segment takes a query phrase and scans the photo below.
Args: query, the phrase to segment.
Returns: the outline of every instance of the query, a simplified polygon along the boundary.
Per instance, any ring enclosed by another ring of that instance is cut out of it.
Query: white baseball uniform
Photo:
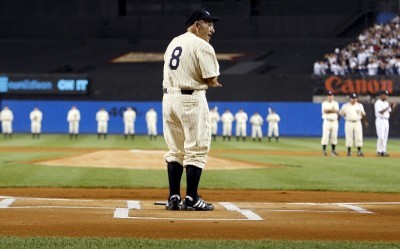
[[[40,134],[41,132],[41,124],[43,116],[42,112],[38,109],[34,109],[34,110],[30,112],[30,116],[31,126],[31,133],[34,134]]]
[[[333,146],[337,144],[338,130],[339,129],[338,118],[339,104],[338,102],[334,100],[330,101],[327,100],[322,102],[321,110],[322,112],[322,117],[323,121],[322,132],[321,145],[326,145],[330,142]],[[325,113],[326,109],[327,110],[335,111],[335,113]]]
[[[389,121],[391,110],[392,112],[390,105],[388,101],[383,101],[379,99],[375,102],[374,106],[376,119],[376,124],[377,138],[378,136],[377,143],[377,152],[380,153],[386,153],[387,142],[389,133]],[[383,113],[379,113],[384,110],[386,109]]]
[[[273,134],[275,137],[279,137],[279,127],[278,123],[280,122],[280,116],[276,113],[271,113],[267,115],[266,120],[268,123],[268,132],[267,136],[270,138]]]
[[[100,134],[107,134],[108,130],[108,126],[109,116],[108,112],[103,109],[101,110],[100,110],[96,113],[97,129],[97,133]]]
[[[148,135],[153,136],[157,136],[157,114],[155,110],[151,109],[146,114],[146,119],[148,131]]]
[[[79,122],[81,118],[80,112],[78,109],[74,108],[72,108],[68,113],[67,118],[68,123],[69,121],[69,133],[72,134],[78,134],[79,132]]]
[[[127,135],[131,135],[135,134],[135,128],[136,112],[132,109],[127,109],[123,114],[124,130],[124,134]]]
[[[217,135],[218,127],[218,123],[220,120],[220,116],[218,112],[219,111],[213,110],[211,111],[210,112],[211,131],[212,136],[213,135]]]
[[[262,132],[263,118],[257,113],[256,113],[252,115],[250,119],[250,123],[252,124],[252,138],[262,138],[263,136]]]
[[[2,132],[5,134],[12,134],[13,130],[12,129],[12,124],[14,117],[13,112],[9,109],[4,108],[1,112],[0,115],[0,120],[2,123]]]
[[[357,102],[353,104],[349,103],[344,104],[338,113],[346,119],[345,125],[345,129],[346,147],[352,147],[354,143],[356,147],[363,147],[363,133],[361,121],[362,117],[366,115],[363,105]]]
[[[239,136],[246,137],[247,135],[247,125],[248,115],[244,111],[240,111],[235,114],[236,126],[236,136],[239,137]]]
[[[164,137],[169,149],[165,156],[166,162],[177,162],[185,166],[190,165],[196,166],[200,168],[204,168],[206,163],[211,141],[211,128],[208,105],[205,92],[208,87],[206,79],[219,76],[219,66],[214,49],[209,43],[190,32],[186,32],[172,40],[167,49],[164,56],[164,69],[163,86],[164,90],[163,103],[163,119]]]
[[[229,138],[232,134],[232,122],[235,120],[233,114],[229,111],[227,111],[223,113],[221,117],[221,120],[223,124],[223,136],[228,136]]]

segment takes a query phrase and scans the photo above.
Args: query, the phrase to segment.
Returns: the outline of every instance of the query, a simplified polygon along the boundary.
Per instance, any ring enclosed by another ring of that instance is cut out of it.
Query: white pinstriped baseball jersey
[[[164,64],[164,73],[163,88],[174,88],[185,89],[204,90],[208,88],[205,80],[203,79],[219,76],[219,65],[213,47],[207,42],[190,32],[186,32],[172,40],[167,49],[164,56],[165,63]]]

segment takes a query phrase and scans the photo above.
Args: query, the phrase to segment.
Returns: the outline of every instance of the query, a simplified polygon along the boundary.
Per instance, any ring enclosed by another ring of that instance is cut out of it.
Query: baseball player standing
[[[218,123],[220,120],[220,116],[217,110],[217,107],[215,107],[210,110],[210,114],[211,130],[212,137],[214,141],[216,140],[218,128]]]
[[[209,87],[220,87],[217,77],[219,76],[219,66],[214,49],[209,42],[215,31],[214,24],[219,18],[213,16],[207,11],[203,9],[196,9],[187,16],[185,21],[187,32],[173,39],[168,46],[164,55],[163,100],[163,117],[164,137],[169,149],[164,157],[166,161],[169,181],[169,198],[166,206],[166,210],[180,210],[180,187],[181,177],[185,167],[187,181],[186,196],[182,203],[181,210],[210,211],[214,209],[213,205],[206,202],[198,195],[198,188],[202,172],[205,167],[211,141],[211,128],[209,112],[205,91]]]
[[[363,144],[363,137],[362,122],[367,129],[368,125],[366,118],[366,114],[363,105],[357,101],[357,96],[354,92],[350,96],[350,102],[343,105],[338,114],[342,116],[346,119],[345,126],[345,135],[347,151],[347,156],[351,156],[351,149],[354,143],[358,150],[357,155],[361,157],[365,155],[361,151]]]
[[[338,133],[339,125],[338,120],[339,104],[336,100],[335,102],[333,94],[330,90],[327,95],[327,99],[322,102],[322,109],[321,107],[323,123],[321,143],[323,151],[323,156],[327,156],[326,148],[328,143],[330,142],[332,147],[331,154],[333,156],[338,156],[336,149]]]
[[[29,117],[31,122],[31,131],[32,139],[36,138],[35,137],[39,139],[40,138],[41,130],[41,124],[43,116],[42,112],[40,111],[38,107],[35,107],[30,113]]]
[[[127,107],[123,114],[124,130],[124,137],[125,141],[127,139],[129,135],[131,135],[131,139],[134,139],[135,131],[135,127],[136,113],[131,107]]]
[[[78,138],[79,130],[79,124],[81,117],[80,112],[77,108],[76,106],[72,106],[68,113],[67,118],[67,120],[69,124],[69,132],[70,138],[71,140],[74,136],[76,140]]]
[[[377,156],[388,157],[387,150],[386,151],[388,137],[389,133],[389,122],[390,114],[394,106],[393,102],[392,104],[387,101],[388,95],[388,91],[385,90],[380,92],[379,98],[374,105],[376,120],[377,141]]]
[[[268,140],[270,143],[273,134],[277,143],[279,140],[279,127],[278,123],[280,122],[280,117],[273,109],[269,109],[269,113],[266,118],[266,120],[268,123]]]
[[[7,139],[7,137],[12,138],[12,134],[13,132],[12,128],[12,124],[14,117],[13,113],[9,108],[8,106],[4,106],[3,109],[0,114],[0,120],[2,123],[2,129],[4,136],[5,139]]]
[[[228,108],[227,108],[223,114],[222,113],[221,120],[223,124],[223,141],[225,141],[227,137],[229,142],[231,140],[232,130],[232,123],[235,119],[233,115]]]
[[[244,112],[243,109],[239,109],[239,111],[235,114],[236,126],[236,138],[238,142],[241,135],[244,142],[246,140],[247,132],[247,123],[248,117],[247,113]]]
[[[106,139],[107,139],[108,126],[109,116],[108,112],[104,109],[106,108],[102,108],[96,113],[97,129],[98,139],[102,138],[101,137],[102,134],[105,140]]]
[[[252,123],[252,138],[255,142],[257,137],[260,143],[263,136],[262,132],[263,118],[258,114],[260,113],[256,112],[251,116],[250,121],[251,125]]]
[[[157,112],[153,109],[155,108],[150,108],[146,114],[146,123],[147,121],[148,134],[150,138],[151,141],[152,139],[153,137],[155,141],[157,137]]]

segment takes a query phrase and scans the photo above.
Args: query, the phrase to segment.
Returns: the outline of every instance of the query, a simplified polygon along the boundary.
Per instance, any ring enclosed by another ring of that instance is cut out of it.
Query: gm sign
[[[61,91],[70,91],[85,92],[87,91],[88,81],[87,79],[59,79],[57,83],[57,89]]]

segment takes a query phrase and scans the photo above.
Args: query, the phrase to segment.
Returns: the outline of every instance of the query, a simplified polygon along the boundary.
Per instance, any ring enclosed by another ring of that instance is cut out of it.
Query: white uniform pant
[[[5,120],[7,121],[2,121],[2,132],[5,134],[12,134],[12,121],[9,121]]]
[[[107,134],[108,126],[108,122],[106,121],[98,121],[97,132],[99,134]]]
[[[72,134],[78,134],[79,132],[79,121],[70,121],[69,124],[69,133]]]
[[[352,147],[354,143],[356,147],[362,147],[363,145],[363,133],[361,121],[351,122],[353,121],[346,121],[345,124],[345,133],[346,143],[346,147]]]
[[[163,123],[164,137],[169,149],[163,158],[168,162],[177,162],[183,165],[193,165],[201,168],[205,167],[210,146],[211,140],[211,128],[208,105],[204,91],[196,91],[191,95],[181,95],[180,90],[175,93],[166,93],[163,97]]]
[[[276,122],[269,122],[268,125],[268,137],[272,137],[273,134],[275,137],[279,137],[279,130],[278,123]]]
[[[332,145],[336,145],[337,144],[338,130],[339,127],[338,122],[337,120],[331,120],[333,121],[328,120],[324,120],[323,123],[322,130],[322,134],[321,145],[326,145],[330,142]]]
[[[31,123],[31,133],[33,134],[37,134],[41,133],[41,122],[34,121],[32,122]]]
[[[383,153],[381,152],[386,152],[387,143],[389,132],[389,120],[387,119],[377,118],[376,120],[376,124],[377,138],[378,136],[377,143],[377,152]]]
[[[212,135],[217,135],[218,127],[218,122],[212,122],[211,125],[211,131]]]
[[[247,136],[247,132],[246,128],[247,130],[246,124],[244,124],[238,123],[236,126],[236,136],[240,136],[245,137]]]
[[[262,132],[261,125],[252,125],[252,138],[262,138],[263,136]]]
[[[124,134],[126,135],[135,134],[135,130],[134,123],[132,122],[125,122],[124,129]]]
[[[157,126],[155,122],[149,122],[148,124],[147,122],[148,135],[157,136]]]
[[[223,136],[231,136],[232,134],[232,123],[223,123]]]

